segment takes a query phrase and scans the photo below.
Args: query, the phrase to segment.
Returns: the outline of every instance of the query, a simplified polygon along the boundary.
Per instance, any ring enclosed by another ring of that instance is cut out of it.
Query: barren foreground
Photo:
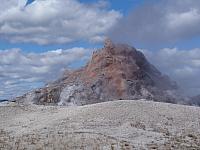
[[[160,103],[140,101],[117,101],[79,107],[63,107],[31,106],[6,106],[0,107],[0,149],[65,149],[69,150],[78,149],[92,150],[94,149],[107,150],[130,149],[178,149],[182,150],[187,149],[200,149],[200,108],[194,107]]]

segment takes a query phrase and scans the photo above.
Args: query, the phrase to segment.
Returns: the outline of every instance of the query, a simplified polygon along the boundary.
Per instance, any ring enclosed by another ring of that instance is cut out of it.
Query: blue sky
[[[200,2],[195,0],[104,0],[28,0],[2,0],[0,8],[0,99],[13,97],[24,93],[35,88],[42,86],[46,83],[59,77],[66,68],[76,68],[85,64],[94,49],[102,47],[104,39],[108,36],[115,42],[127,43],[143,51],[147,58],[164,73],[168,75],[180,85],[186,94],[193,95],[200,94],[200,80],[197,79],[200,73]]]

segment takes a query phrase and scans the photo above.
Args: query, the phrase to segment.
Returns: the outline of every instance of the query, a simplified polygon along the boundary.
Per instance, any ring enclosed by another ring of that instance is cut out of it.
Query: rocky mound
[[[92,57],[85,67],[75,71],[71,71],[66,72],[62,78],[52,83],[41,89],[38,89],[19,98],[21,102],[22,101],[33,102],[37,104],[47,104],[72,105],[83,105],[97,103],[106,101],[117,100],[129,100],[145,99],[157,101],[176,103],[177,99],[176,93],[177,87],[176,83],[171,81],[168,76],[162,74],[152,65],[148,62],[143,54],[139,51],[134,48],[127,45],[121,44],[114,44],[111,40],[107,39],[105,43],[103,48],[93,53]]]

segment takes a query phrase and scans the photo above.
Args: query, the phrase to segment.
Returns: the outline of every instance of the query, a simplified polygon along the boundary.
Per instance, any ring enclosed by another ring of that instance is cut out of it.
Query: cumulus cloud
[[[110,33],[110,36],[116,41],[133,43],[154,44],[164,43],[164,44],[176,42],[182,40],[189,39],[195,37],[200,36],[200,30],[199,26],[200,22],[200,1],[196,0],[165,0],[155,1],[151,0],[134,10],[126,17],[121,20]]]
[[[89,5],[82,3],[77,0],[35,0],[30,4],[26,6],[26,0],[2,0],[0,7],[0,37],[9,41],[14,42],[31,42],[39,44],[60,43],[67,43],[80,40],[85,40],[93,42],[97,42],[101,41],[104,37],[106,32],[117,22],[122,15],[118,12],[114,10],[110,10],[106,9],[106,4],[104,1],[100,1],[97,5]]]
[[[54,80],[60,75],[61,75],[66,68],[69,68],[72,63],[79,61],[85,61],[87,58],[90,51],[89,49],[79,48],[74,48],[65,50],[60,49],[46,52],[42,53],[25,53],[18,49],[4,50],[0,50],[0,57],[1,55],[0,64],[0,98],[8,98],[19,95],[23,94],[31,89],[36,88],[42,86],[47,82]]]
[[[161,50],[157,51],[142,50],[147,57],[150,61],[153,64],[159,68],[163,73],[167,74],[173,78],[174,80],[178,82],[179,86],[183,88],[185,94],[194,95],[200,94],[200,82],[199,78],[200,72],[200,48],[188,50],[180,50],[176,48],[171,49],[167,48]]]

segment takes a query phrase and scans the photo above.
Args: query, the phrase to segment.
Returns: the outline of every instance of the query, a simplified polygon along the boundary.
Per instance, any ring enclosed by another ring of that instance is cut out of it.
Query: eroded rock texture
[[[113,100],[132,100],[145,99],[157,101],[168,102],[176,103],[177,99],[176,91],[177,87],[176,83],[171,81],[168,76],[163,75],[152,65],[148,62],[143,54],[139,51],[134,48],[127,45],[121,44],[114,44],[108,38],[105,43],[103,48],[93,53],[91,59],[86,66],[76,71],[66,72],[62,78],[53,83],[52,83],[41,89],[36,90],[28,94],[23,97],[22,101],[27,101],[27,98],[33,102],[37,104],[49,104],[68,105],[66,106],[75,105],[83,105],[96,103]]]

